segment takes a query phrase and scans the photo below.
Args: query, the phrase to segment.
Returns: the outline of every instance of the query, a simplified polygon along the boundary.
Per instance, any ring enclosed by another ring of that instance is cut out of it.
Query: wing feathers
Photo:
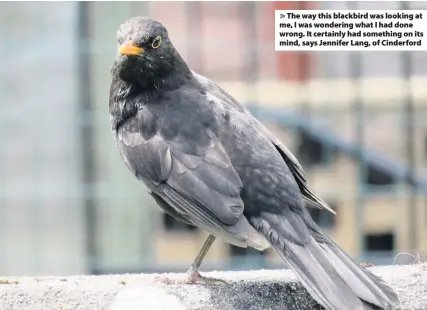
[[[259,128],[271,141],[282,156],[292,173],[300,189],[302,196],[308,201],[313,203],[313,205],[321,209],[327,210],[335,215],[337,213],[324,201],[311,190],[306,179],[306,175],[301,165],[289,149],[276,137],[260,122],[254,118],[254,121],[258,124]],[[226,105],[242,113],[251,114],[246,110],[236,100],[215,83],[205,77],[193,72],[193,74],[202,86],[215,96],[219,98],[226,103]]]
[[[239,193],[243,185],[228,156],[221,144],[212,134],[207,131],[203,140],[209,139],[203,148],[200,144],[196,149],[190,150],[188,144],[182,145],[175,140],[171,142],[167,141],[158,133],[147,140],[139,132],[141,127],[135,117],[119,129],[118,136],[118,142],[120,150],[130,165],[141,177],[149,182],[164,183],[170,186],[176,193],[181,195],[179,207],[192,209],[182,211],[191,215],[195,205],[199,212],[204,212],[204,220],[207,221],[207,217],[214,217],[218,222],[228,226],[236,224],[243,213],[244,205]]]

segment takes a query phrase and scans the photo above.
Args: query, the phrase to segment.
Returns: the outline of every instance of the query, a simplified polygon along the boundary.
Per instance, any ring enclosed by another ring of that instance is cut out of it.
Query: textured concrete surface
[[[322,309],[310,297],[297,281],[291,271],[285,270],[261,270],[245,272],[210,272],[204,274],[214,277],[218,277],[228,281],[230,285],[221,284],[208,286],[200,284],[192,285],[167,285],[156,282],[157,275],[150,274],[132,275],[52,277],[28,278],[0,278],[0,310],[43,310],[47,309],[58,310],[84,309],[93,310],[103,309],[112,310],[192,310],[200,309],[207,310],[293,310]],[[401,310],[411,309],[418,310],[427,308],[427,263],[417,265],[377,267],[371,268],[373,272],[388,282],[398,293],[401,303]],[[170,278],[183,278],[184,274],[162,274]]]

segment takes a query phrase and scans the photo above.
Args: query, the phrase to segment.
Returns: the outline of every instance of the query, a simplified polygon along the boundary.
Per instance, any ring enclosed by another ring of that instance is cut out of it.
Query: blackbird
[[[335,310],[382,309],[399,305],[397,295],[382,280],[354,262],[337,244],[324,234],[308,213],[306,202],[314,204],[323,209],[333,212],[327,204],[310,189],[303,168],[288,148],[229,94],[212,81],[192,71],[174,47],[165,28],[160,22],[144,17],[134,17],[122,24],[117,33],[117,39],[120,46],[111,70],[112,76],[109,104],[110,117],[113,134],[121,156],[126,166],[145,187],[163,211],[186,224],[194,225],[208,232],[209,236],[196,259],[190,268],[185,283],[205,282],[214,283],[221,280],[203,277],[198,271],[203,259],[216,237],[239,247],[251,247],[263,251],[271,245],[288,267],[292,269],[315,300],[326,308]]]

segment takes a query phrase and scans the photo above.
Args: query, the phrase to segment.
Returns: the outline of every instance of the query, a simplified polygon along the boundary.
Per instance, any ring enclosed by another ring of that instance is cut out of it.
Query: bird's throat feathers
[[[168,91],[178,88],[186,82],[191,77],[182,75],[171,80],[167,79],[157,84],[146,87],[135,83],[130,83],[121,79],[117,76],[113,78],[111,85],[110,92],[109,109],[113,130],[114,130],[130,117],[134,116],[143,105],[149,102],[156,102],[156,98]]]
[[[128,118],[132,116],[137,112],[138,106],[138,101],[132,100],[137,97],[141,97],[141,105],[144,100],[144,95],[146,92],[142,91],[139,85],[135,85],[127,82],[115,76],[111,84],[110,92],[109,109],[111,120],[113,130],[116,130],[118,126],[122,123]]]
[[[109,109],[113,124],[113,127],[117,127],[128,118],[134,115],[141,106],[148,102],[156,102],[155,98],[168,91],[171,91],[178,88],[187,83],[193,78],[191,71],[186,67],[187,70],[182,70],[172,71],[170,75],[166,77],[150,80],[152,79],[145,79],[144,83],[138,82],[131,82],[123,80],[117,75],[113,75],[110,91]]]

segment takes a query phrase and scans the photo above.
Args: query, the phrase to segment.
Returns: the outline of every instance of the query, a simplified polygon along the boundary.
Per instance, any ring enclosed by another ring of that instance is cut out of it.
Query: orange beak
[[[144,51],[144,49],[140,47],[137,47],[133,41],[127,41],[122,44],[119,49],[119,53],[123,55],[142,55]]]

